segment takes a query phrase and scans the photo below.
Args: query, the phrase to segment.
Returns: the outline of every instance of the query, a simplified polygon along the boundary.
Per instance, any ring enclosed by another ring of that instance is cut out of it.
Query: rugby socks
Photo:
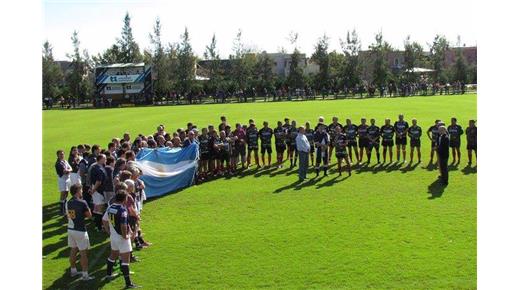
[[[126,263],[122,263],[121,266],[121,270],[123,274],[125,281],[126,285],[128,286],[132,284],[130,278],[129,264]]]
[[[107,274],[105,275],[110,276],[111,276],[113,271],[113,266],[114,268],[115,261],[114,261],[109,258],[107,260]]]

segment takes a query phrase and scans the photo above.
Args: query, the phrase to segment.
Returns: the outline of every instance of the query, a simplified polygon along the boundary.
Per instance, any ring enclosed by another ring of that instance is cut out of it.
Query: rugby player
[[[386,162],[386,154],[388,150],[390,161],[391,164],[393,161],[393,147],[394,143],[393,136],[394,138],[395,128],[390,123],[390,119],[386,117],[385,121],[385,125],[381,127],[380,131],[383,139],[382,141],[383,151],[383,164],[387,163]]]
[[[350,158],[350,163],[353,163],[352,156],[353,156],[352,152],[352,148],[354,148],[354,153],[356,157],[357,164],[360,164],[359,155],[357,141],[356,139],[357,135],[357,126],[354,124],[352,124],[350,119],[346,119],[346,124],[343,128],[347,138],[348,156],[349,160]]]
[[[454,116],[451,119],[451,125],[447,128],[449,135],[450,142],[450,146],[452,150],[452,164],[456,163],[457,164],[461,163],[460,162],[461,155],[460,148],[461,138],[460,138],[464,133],[463,129],[462,128],[458,123],[457,125],[457,120]]]
[[[357,131],[359,137],[358,142],[359,140],[360,157],[358,163],[362,162],[363,156],[363,152],[364,150],[368,156],[369,141],[370,141],[368,137],[368,126],[366,123],[366,118],[362,117],[364,118],[361,118],[361,124],[358,126]]]
[[[271,165],[272,143],[273,129],[269,128],[268,123],[269,122],[265,121],[263,123],[263,128],[259,130],[259,133],[261,141],[261,155],[262,165],[265,167],[270,167]],[[268,158],[268,165],[266,165],[264,156],[267,150]]]
[[[329,161],[328,154],[328,146],[330,142],[330,137],[326,131],[326,125],[321,122],[318,126],[318,130],[314,136],[314,140],[316,148],[316,177],[318,177],[321,169],[324,171],[324,176],[327,176],[328,162]],[[323,162],[323,165],[320,163]]]
[[[206,179],[207,177],[208,171],[209,149],[209,139],[208,132],[207,128],[202,128],[202,133],[199,137],[199,170],[198,168],[199,174],[199,179],[202,181]]]
[[[289,160],[290,160],[290,152],[289,154],[291,140],[290,139],[290,130],[291,128],[290,119],[286,117],[285,119],[284,117],[284,123],[282,127],[283,127],[285,135],[285,142],[287,151],[287,155],[286,159]],[[292,167],[292,164],[291,165]]]
[[[220,118],[221,122],[218,127],[220,133],[220,131],[225,131],[225,127],[227,126],[227,121],[226,116],[221,116]]]
[[[226,136],[226,133],[223,129],[220,133],[221,146],[220,150],[220,154],[221,172],[226,172],[228,175],[231,171],[230,160],[232,151],[231,145],[229,139],[230,138]],[[225,168],[224,166],[225,163]]]
[[[259,160],[258,155],[258,138],[259,140],[258,130],[255,124],[253,119],[249,119],[249,126],[246,131],[246,139],[248,147],[247,156],[247,167],[249,167],[251,163],[251,153],[255,154],[254,155],[256,165],[257,163],[257,168],[260,168]]]
[[[81,274],[82,276],[81,280],[86,281],[94,279],[94,277],[88,275],[88,256],[87,251],[90,246],[89,237],[86,229],[85,220],[86,218],[90,218],[92,215],[87,203],[83,198],[82,191],[82,186],[79,184],[73,184],[70,189],[70,192],[72,197],[65,205],[68,222],[67,226],[68,244],[71,250],[69,260],[71,268],[70,273],[71,277],[74,277],[80,274],[77,270],[76,265],[77,253],[80,252],[80,262],[82,270]]]
[[[122,262],[121,265],[121,270],[124,276],[126,288],[135,288],[139,287],[131,282],[130,275],[130,271],[129,267],[130,261],[130,255],[132,251],[132,247],[130,238],[132,234],[128,222],[128,212],[125,205],[127,201],[127,194],[123,189],[116,192],[114,203],[108,208],[103,217],[103,222],[104,228],[110,235],[111,252],[107,260],[107,268],[106,279],[113,279],[113,267],[117,259],[120,258]]]
[[[433,157],[437,150],[437,143],[439,134],[438,131],[438,126],[441,121],[441,120],[436,119],[434,124],[428,129],[427,134],[428,137],[431,141],[431,148],[430,159],[429,164],[433,164]]]
[[[239,157],[240,155],[241,164],[241,168],[244,169],[245,168],[246,154],[246,133],[244,129],[242,127],[240,123],[236,123],[236,128],[234,132],[233,130],[233,135],[234,135],[236,139],[235,144],[235,148],[238,152]]]
[[[421,163],[421,145],[420,138],[422,134],[422,130],[420,126],[417,125],[417,119],[413,118],[412,121],[412,125],[408,130],[408,135],[410,138],[410,163],[413,163],[414,149],[418,149],[417,150],[418,163]]]
[[[213,131],[213,147],[216,160],[216,168],[214,172],[214,176],[223,174],[223,157],[224,157],[222,152],[223,150],[223,141],[221,137],[222,135],[218,134],[217,131]]]
[[[273,131],[275,138],[275,146],[277,157],[277,168],[282,168],[283,156],[283,154],[286,148],[285,141],[286,137],[286,133],[281,121],[278,121],[277,126]]]
[[[104,197],[103,184],[107,176],[105,168],[106,158],[104,154],[99,154],[96,158],[96,163],[91,166],[90,173],[90,192],[94,206],[93,211],[94,220],[97,230],[100,231],[102,230],[102,224],[101,219],[104,212],[105,199]]]
[[[79,169],[79,165],[82,158],[80,157],[79,152],[76,146],[72,146],[69,153],[68,162],[72,169],[72,170],[70,174],[71,185],[76,184],[80,184],[81,186],[81,180],[79,174],[78,175]]]
[[[308,120],[305,124],[305,135],[310,145],[310,149],[309,151],[311,163],[311,166],[314,166],[314,154],[315,150],[314,139],[314,130],[310,127],[310,123]]]
[[[336,126],[335,129],[335,136],[334,143],[337,161],[338,167],[338,174],[342,176],[342,170],[341,163],[343,159],[345,160],[349,176],[351,176],[351,168],[348,156],[347,155],[347,148],[346,150],[347,143],[347,139],[346,134],[342,132],[342,127],[340,126]]]
[[[60,193],[60,211],[61,215],[65,215],[65,204],[71,184],[70,173],[72,172],[72,168],[69,163],[65,160],[64,155],[64,150],[58,150],[56,154],[57,154],[57,160],[55,164],[55,168],[58,179],[58,185]]]
[[[401,161],[400,160],[400,154],[402,150],[403,162],[404,163],[406,163],[406,157],[407,133],[409,126],[408,122],[404,121],[404,116],[403,114],[399,114],[398,119],[394,124],[396,139],[397,162]]]
[[[297,124],[295,120],[291,120],[291,126],[289,130],[289,137],[290,141],[289,146],[289,152],[288,152],[291,163],[291,168],[295,166],[296,166],[297,159],[298,155],[296,153],[296,138],[298,135],[298,129]]]
[[[335,140],[336,130],[337,127],[342,127],[340,123],[338,121],[338,117],[334,116],[332,119],[332,123],[328,125],[328,128],[327,128],[330,138],[330,140]],[[333,150],[335,147],[332,141],[329,145],[329,150],[328,154],[329,158],[329,163],[330,161],[332,156]]]
[[[380,138],[381,135],[379,127],[375,125],[375,120],[373,117],[370,121],[371,125],[367,129],[369,141],[369,147],[367,153],[367,157],[368,159],[367,164],[370,164],[371,161],[372,149],[375,149],[377,158],[377,162],[379,165],[380,161],[380,154],[379,150]]]
[[[216,167],[215,165],[217,158],[217,153],[216,153],[214,144],[215,138],[215,134],[216,132],[213,125],[208,125],[208,149],[209,147],[208,170],[209,174],[213,175],[216,171]]]
[[[477,132],[476,121],[474,120],[469,120],[469,127],[466,128],[467,149],[468,151],[468,166],[472,166],[472,152],[473,150],[475,154],[475,158],[477,158]]]

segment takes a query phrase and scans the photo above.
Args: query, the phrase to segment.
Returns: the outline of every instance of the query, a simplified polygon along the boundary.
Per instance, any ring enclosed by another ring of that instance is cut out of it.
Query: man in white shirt
[[[306,177],[306,175],[308,167],[308,158],[310,149],[310,145],[308,140],[305,134],[305,127],[301,126],[300,126],[298,130],[298,134],[296,138],[296,145],[299,157],[299,170],[298,168],[299,180],[300,182],[304,180]]]

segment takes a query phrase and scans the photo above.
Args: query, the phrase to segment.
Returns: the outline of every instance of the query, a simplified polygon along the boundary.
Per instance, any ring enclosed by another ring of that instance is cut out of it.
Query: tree
[[[46,40],[43,45],[42,66],[42,96],[44,99],[47,98],[53,99],[60,95],[60,85],[63,79],[63,75],[59,65],[55,63],[53,56],[52,45]]]
[[[100,65],[111,64],[119,62],[119,57],[120,53],[119,48],[116,44],[113,44],[110,48],[106,49],[103,53],[98,53],[96,57],[95,55],[93,58],[94,63]]]
[[[131,25],[131,19],[127,11],[124,19],[124,23],[121,34],[121,38],[117,38],[117,45],[119,48],[118,62],[123,63],[136,63],[141,62],[143,58],[138,45],[133,36]]]
[[[404,44],[405,49],[404,54],[404,62],[405,74],[408,81],[415,81],[415,75],[412,71],[415,67],[419,66],[422,61],[423,57],[423,47],[417,42],[410,42],[410,36],[407,37]]]
[[[329,88],[329,57],[328,53],[329,41],[329,37],[325,34],[319,38],[315,46],[315,50],[311,58],[318,63],[319,67],[319,72],[316,78],[316,82],[317,88],[321,90]]]
[[[382,32],[378,32],[375,37],[375,43],[371,44],[369,47],[370,52],[373,63],[373,83],[379,87],[386,86],[388,80],[390,76],[389,66],[387,60],[388,52],[391,51],[391,47],[388,42],[384,41],[383,37]]]
[[[208,73],[209,82],[208,80],[208,86],[213,93],[215,93],[217,89],[222,89],[220,86],[223,79],[221,73],[221,68],[220,57],[216,45],[216,37],[214,33],[211,42],[206,48],[204,55],[205,60],[209,60]]]
[[[343,82],[347,87],[352,88],[360,84],[361,80],[360,73],[361,75],[360,66],[359,53],[361,49],[361,43],[359,40],[356,30],[351,31],[353,32],[347,31],[347,35],[345,41],[341,40],[340,41],[344,56],[343,77]]]
[[[73,49],[73,54],[67,54],[67,56],[71,61],[71,71],[65,76],[68,89],[68,91],[74,99],[79,97],[83,101],[85,97],[90,96],[92,88],[91,80],[89,76],[91,65],[89,57],[87,51],[83,51],[83,56],[80,52],[80,42],[78,36],[78,32],[74,31],[71,38]]]
[[[328,56],[329,62],[329,74],[331,87],[336,90],[341,90],[343,86],[342,85],[343,73],[342,71],[344,66],[344,62],[345,60],[343,55],[335,51],[331,51]]]
[[[274,78],[272,70],[273,62],[271,58],[267,54],[264,50],[259,56],[256,63],[254,71],[257,84],[260,88],[264,89],[271,90],[274,83]]]
[[[462,48],[460,42],[460,36],[458,36],[457,47],[457,56],[456,61],[453,68],[453,75],[452,80],[455,81],[459,81],[465,83],[467,82],[468,78],[468,66],[465,58],[463,54]]]
[[[153,34],[149,34],[150,41],[152,45],[152,52],[147,55],[145,53],[145,59],[149,59],[150,63],[152,64],[155,77],[154,84],[153,83],[155,96],[164,96],[168,93],[170,88],[169,79],[169,72],[167,62],[167,57],[162,43],[161,36],[161,24],[159,18],[157,18],[154,25],[153,30]]]
[[[181,41],[177,48],[178,54],[177,56],[178,60],[177,75],[178,86],[182,93],[186,94],[190,93],[192,88],[193,82],[195,78],[195,71],[196,59],[193,53],[192,47],[190,43],[189,33],[186,27],[184,32],[181,36]]]
[[[449,49],[449,43],[445,37],[440,35],[436,35],[433,42],[430,46],[430,59],[432,66],[435,71],[433,74],[434,81],[445,82],[446,78],[444,70],[444,64],[447,50]]]
[[[297,42],[298,37],[298,33],[291,32],[289,36],[289,40],[294,46],[293,52],[291,55],[291,60],[289,68],[289,73],[287,79],[287,83],[290,88],[303,88],[305,84],[303,68],[300,66],[300,62],[303,56],[298,49]]]
[[[252,71],[255,61],[255,57],[252,55],[250,50],[245,47],[242,41],[242,32],[243,31],[239,30],[235,38],[233,43],[233,47],[234,55],[230,55],[230,59],[232,63],[231,74],[232,85],[234,89],[239,89],[243,90],[247,88],[250,84],[252,77]]]

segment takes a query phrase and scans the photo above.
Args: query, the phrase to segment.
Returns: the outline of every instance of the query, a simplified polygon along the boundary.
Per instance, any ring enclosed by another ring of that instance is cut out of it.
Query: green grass
[[[136,253],[143,261],[131,265],[133,281],[149,289],[162,288],[204,289],[213,288],[397,288],[401,289],[434,288],[476,288],[476,192],[477,176],[475,168],[464,168],[466,162],[465,137],[462,143],[463,158],[460,167],[450,170],[450,185],[443,190],[434,185],[438,172],[426,164],[429,158],[429,141],[423,136],[423,163],[411,168],[396,166],[375,170],[371,167],[356,170],[350,178],[338,177],[334,174],[295,186],[296,170],[283,169],[258,171],[249,170],[245,176],[216,180],[150,201],[145,205],[142,224],[146,239],[154,243],[152,247]],[[308,120],[314,125],[319,115],[325,116],[327,124],[335,114],[343,122],[348,116],[357,122],[363,116],[376,118],[380,126],[386,116],[394,121],[399,113],[404,113],[407,120],[416,117],[425,132],[437,117],[446,121],[455,115],[465,129],[469,119],[476,118],[477,96],[473,95],[353,100],[129,108],[121,109],[64,111],[43,111],[43,288],[99,288],[120,289],[124,283],[121,277],[105,285],[99,280],[104,274],[104,262],[108,253],[109,243],[103,234],[89,231],[92,242],[90,271],[98,279],[86,285],[70,279],[66,271],[68,266],[65,224],[57,215],[59,195],[53,166],[57,149],[81,143],[106,145],[110,139],[127,131],[134,136],[139,133],[153,133],[158,124],[165,124],[168,133],[192,120],[201,127],[210,123],[218,125],[220,115],[226,115],[231,123],[245,122],[252,117],[259,123],[266,119],[272,124],[286,116],[301,123]],[[441,197],[431,199],[432,192]]]

